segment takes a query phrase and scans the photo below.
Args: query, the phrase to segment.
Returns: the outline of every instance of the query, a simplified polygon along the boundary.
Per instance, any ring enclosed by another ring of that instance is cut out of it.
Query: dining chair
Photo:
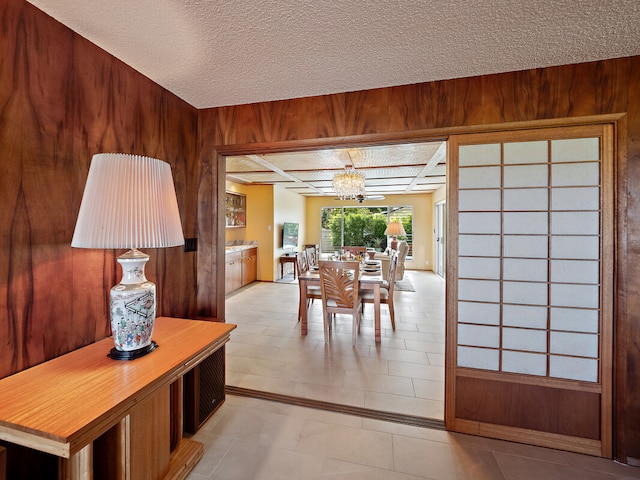
[[[394,300],[393,298],[395,282],[395,275],[398,262],[398,254],[394,253],[389,263],[389,268],[387,278],[380,287],[380,304],[386,304],[388,307],[393,331],[395,329],[395,323]],[[364,304],[369,303],[373,304],[375,303],[373,291],[369,290],[360,291],[362,310],[364,314]]]
[[[359,262],[349,261],[319,261],[319,268],[321,292],[323,307],[324,331],[325,343],[328,343],[332,317],[336,314],[352,314],[352,345],[355,346],[356,340],[356,335],[360,330],[361,309],[362,305],[359,293]]]
[[[316,266],[317,264],[317,259],[316,250],[315,246],[311,247],[306,247],[305,250],[307,257],[307,261],[309,266]]]
[[[306,282],[298,280],[299,292],[302,298],[303,293],[302,289],[306,287],[306,304],[304,308],[308,309],[315,299],[322,299],[320,287],[306,284]],[[297,252],[296,259],[298,270],[298,274],[299,276],[309,271],[310,267],[307,257],[306,251]],[[298,317],[298,323],[302,318],[302,312],[299,306]]]
[[[305,251],[301,251],[296,253],[296,259],[298,271],[299,276],[309,270],[309,264],[307,259],[307,255]]]

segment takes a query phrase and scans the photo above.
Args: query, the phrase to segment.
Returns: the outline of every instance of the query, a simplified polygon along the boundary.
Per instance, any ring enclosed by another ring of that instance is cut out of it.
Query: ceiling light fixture
[[[365,178],[364,174],[356,171],[352,165],[346,165],[344,171],[335,174],[332,181],[333,187],[340,200],[356,199],[357,197],[365,195]]]

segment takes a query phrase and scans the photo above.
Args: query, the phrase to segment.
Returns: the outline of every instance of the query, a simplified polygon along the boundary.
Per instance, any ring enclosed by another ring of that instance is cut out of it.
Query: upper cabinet
[[[226,228],[241,228],[246,227],[246,195],[232,192],[226,192],[226,205],[225,209],[226,213]]]

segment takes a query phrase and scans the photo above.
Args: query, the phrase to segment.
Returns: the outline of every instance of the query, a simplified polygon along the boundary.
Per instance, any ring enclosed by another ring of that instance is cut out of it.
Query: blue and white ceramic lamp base
[[[110,290],[110,312],[112,333],[115,346],[110,353],[110,357],[118,359],[133,359],[148,353],[157,347],[152,338],[155,323],[156,309],[156,285],[145,278],[144,267],[150,256],[135,249],[133,249],[118,257],[123,273],[121,282]]]

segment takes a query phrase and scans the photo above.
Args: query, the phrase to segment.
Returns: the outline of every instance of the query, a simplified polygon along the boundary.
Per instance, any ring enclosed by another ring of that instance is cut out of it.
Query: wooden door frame
[[[226,168],[225,161],[226,156],[298,151],[355,146],[376,145],[430,141],[446,141],[453,134],[486,133],[558,126],[587,125],[597,123],[609,123],[614,125],[614,190],[613,194],[614,210],[614,239],[613,258],[614,272],[614,302],[613,387],[613,458],[622,461],[627,460],[623,452],[616,451],[616,445],[624,443],[625,423],[624,419],[625,377],[628,370],[626,345],[624,341],[628,319],[627,306],[627,287],[628,269],[625,262],[627,247],[627,167],[627,113],[610,114],[481,125],[427,129],[412,131],[299,140],[225,145],[215,145],[212,154],[217,160],[217,179],[211,179],[217,187],[218,206],[224,204]],[[225,217],[223,209],[217,209],[215,238],[217,243],[215,251],[217,258],[224,259],[225,231]],[[220,262],[216,271],[217,310],[219,319],[225,317],[224,268],[219,268]],[[447,258],[447,270],[451,266]]]

